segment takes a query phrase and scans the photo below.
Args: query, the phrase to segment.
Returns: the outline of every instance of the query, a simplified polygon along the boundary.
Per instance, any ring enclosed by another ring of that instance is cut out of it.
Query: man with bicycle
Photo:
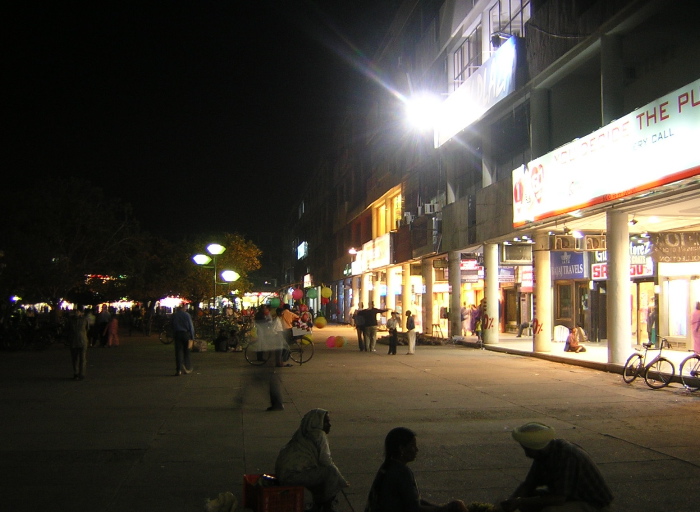
[[[587,453],[581,447],[562,439],[555,439],[555,432],[553,428],[533,421],[515,429],[511,436],[520,443],[527,457],[534,460],[524,482],[514,491],[510,498],[500,503],[500,509],[504,512],[512,512],[516,510],[523,512],[537,511],[548,512],[607,512],[613,497],[598,468]]]

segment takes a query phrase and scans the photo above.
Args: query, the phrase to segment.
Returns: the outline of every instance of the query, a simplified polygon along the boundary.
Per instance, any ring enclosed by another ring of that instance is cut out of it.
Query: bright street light
[[[422,131],[429,131],[434,130],[437,120],[440,104],[440,100],[438,97],[428,93],[423,93],[413,96],[406,100],[406,117],[409,124],[415,129]]]
[[[205,254],[197,254],[192,258],[195,263],[205,268],[213,268],[214,271],[213,276],[214,295],[213,296],[214,306],[215,312],[212,312],[212,318],[213,330],[212,335],[216,336],[216,313],[218,313],[217,298],[217,257],[225,252],[226,248],[219,244],[214,243],[207,246],[207,251],[211,256],[211,257]],[[235,281],[241,276],[233,270],[224,270],[221,274],[221,278],[228,283]],[[213,262],[213,266],[207,266],[212,260]]]

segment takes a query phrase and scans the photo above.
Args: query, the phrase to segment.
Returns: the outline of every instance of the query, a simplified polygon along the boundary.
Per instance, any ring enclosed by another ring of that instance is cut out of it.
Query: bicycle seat
[[[643,343],[642,345],[643,347],[648,349],[653,347],[655,345],[652,343]]]

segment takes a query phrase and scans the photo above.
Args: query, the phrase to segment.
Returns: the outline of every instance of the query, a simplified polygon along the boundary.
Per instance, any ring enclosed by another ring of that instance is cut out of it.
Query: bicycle
[[[289,358],[298,364],[301,365],[307,362],[313,357],[315,349],[313,342],[310,337],[305,337],[302,336],[293,338],[292,342],[289,346]],[[256,366],[263,365],[269,360],[271,355],[274,351],[268,350],[261,350],[257,340],[251,341],[246,340],[243,344],[244,356],[249,363]]]
[[[659,389],[669,385],[675,374],[675,366],[671,361],[661,355],[664,347],[670,348],[670,343],[663,337],[659,347],[659,354],[646,364],[647,354],[650,349],[655,351],[653,343],[643,343],[644,350],[643,354],[638,350],[628,358],[624,366],[622,377],[625,383],[631,383],[639,376],[643,374],[646,384],[653,389]]]
[[[159,340],[164,344],[171,344],[173,341],[173,331],[172,324],[169,320],[168,322],[164,324],[159,334]]]
[[[680,376],[682,384],[691,392],[697,391],[700,387],[700,356],[696,353],[692,353],[681,362],[679,369]]]

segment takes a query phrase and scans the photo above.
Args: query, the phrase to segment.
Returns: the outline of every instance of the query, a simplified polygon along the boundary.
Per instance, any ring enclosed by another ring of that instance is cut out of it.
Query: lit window
[[[478,25],[475,29],[453,53],[454,81],[453,89],[455,90],[470,76],[481,66],[481,25]]]

